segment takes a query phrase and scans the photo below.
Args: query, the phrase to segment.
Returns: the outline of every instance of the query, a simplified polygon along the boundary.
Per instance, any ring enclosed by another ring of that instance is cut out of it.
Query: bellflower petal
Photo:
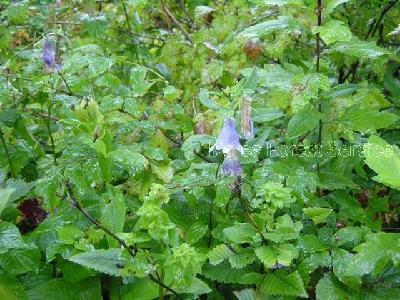
[[[235,154],[231,155],[227,155],[221,167],[221,172],[223,175],[234,176],[240,176],[242,173],[242,169],[239,161]]]
[[[243,149],[240,143],[239,138],[239,137],[234,126],[234,120],[231,118],[226,118],[224,122],[224,124],[219,134],[216,142],[215,145],[210,148],[210,151],[214,150],[214,149],[223,151],[223,153],[227,154],[233,150],[237,150],[243,153]]]
[[[43,44],[43,49],[42,56],[43,54],[43,59],[47,67],[56,71],[58,71],[60,70],[60,66],[56,61],[56,52],[54,47],[51,41],[46,39]]]

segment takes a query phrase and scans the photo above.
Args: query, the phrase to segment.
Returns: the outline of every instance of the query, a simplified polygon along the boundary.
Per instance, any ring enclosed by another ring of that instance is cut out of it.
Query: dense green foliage
[[[67,1],[0,1],[0,300],[191,299],[353,299],[396,300],[400,299],[400,84],[400,0],[199,0],[177,1],[134,0],[120,1],[71,0]],[[224,153],[216,149],[210,151],[227,117],[233,118],[243,148]],[[222,172],[225,154],[235,172],[228,176]],[[247,112],[254,122],[254,137],[251,132]],[[237,176],[238,166],[236,158],[241,162],[242,174]]]

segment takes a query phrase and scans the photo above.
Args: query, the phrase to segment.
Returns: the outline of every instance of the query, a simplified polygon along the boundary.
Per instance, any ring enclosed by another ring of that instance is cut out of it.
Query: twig
[[[76,95],[71,89],[62,73],[60,72],[62,71],[58,71],[58,73],[61,78],[66,86],[67,89],[69,94],[72,96],[72,95]]]
[[[183,27],[180,23],[172,13],[167,7],[164,2],[165,1],[161,0],[160,1],[162,5],[163,9],[168,16],[175,24],[182,33],[192,46],[194,45],[193,41],[188,33]]]
[[[377,30],[385,15],[390,9],[394,7],[399,0],[393,0],[389,2],[382,10],[379,17],[376,22],[374,20],[373,26],[371,26],[370,32],[372,37],[373,36],[374,36]],[[369,34],[368,33],[367,38],[369,37]],[[372,29],[373,27],[373,30],[371,30]]]
[[[126,7],[125,2],[124,0],[121,0],[125,16],[126,23],[129,30],[130,32],[131,30],[131,28],[129,18]]]
[[[124,240],[121,239],[105,227],[97,220],[88,213],[80,204],[73,194],[73,186],[72,184],[69,180],[66,185],[67,189],[67,193],[69,197],[71,204],[80,211],[82,215],[83,215],[93,224],[99,229],[103,231],[117,241],[118,241],[118,243],[124,247],[132,258],[135,258],[138,251],[136,245],[133,250],[126,244]]]
[[[318,31],[316,34],[316,53],[317,57],[316,66],[316,72],[319,73],[320,71],[320,56],[321,52],[320,43],[320,34]],[[322,24],[322,0],[317,0],[317,25],[320,27]],[[322,142],[322,136],[323,124],[321,118],[319,119],[318,130],[318,151],[320,151]],[[321,113],[322,111],[322,106],[321,101],[319,98],[318,105],[318,112]],[[317,165],[317,169],[318,175],[320,172],[320,163],[318,160]]]
[[[178,293],[173,289],[165,284],[160,280],[156,278],[151,274],[149,276],[152,281],[153,281],[164,288],[165,289],[169,291],[174,294],[177,298],[179,297]]]
[[[253,226],[260,235],[262,240],[264,244],[267,244],[267,242],[262,232],[258,227],[251,215],[247,205],[246,202],[241,195],[241,191],[239,189],[238,193],[238,197],[239,199],[244,212],[244,214],[249,224]]]
[[[51,113],[51,109],[50,104],[48,108],[47,126],[48,131],[51,143],[53,155],[53,159],[56,166],[57,165],[57,161],[55,147],[54,140],[52,135],[51,126],[50,128]]]
[[[11,176],[14,178],[15,176],[14,170],[13,169],[12,160],[10,155],[6,144],[3,135],[3,133],[0,127],[0,137],[3,147],[4,147],[8,162],[10,169]]]

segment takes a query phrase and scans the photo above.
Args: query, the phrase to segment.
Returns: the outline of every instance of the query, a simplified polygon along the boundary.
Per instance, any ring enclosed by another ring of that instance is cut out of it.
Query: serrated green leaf
[[[248,265],[252,263],[256,260],[256,256],[251,252],[247,252],[249,253],[238,253],[232,254],[229,258],[229,262],[232,268],[237,269],[243,268]]]
[[[256,248],[255,252],[257,256],[261,261],[267,268],[286,266],[290,266],[293,260],[298,257],[298,252],[296,248],[291,244],[272,244],[268,246],[264,246]]]
[[[269,20],[247,28],[237,35],[240,37],[252,37],[265,35],[271,33],[275,31],[284,29],[288,26],[288,22],[289,22],[287,17],[279,16],[277,19]]]
[[[127,261],[126,259],[122,257],[121,250],[119,249],[108,249],[106,250],[103,249],[99,250],[94,250],[87,252],[82,253],[69,257],[68,260],[86,267],[97,271],[103,273],[113,276],[123,276],[123,273],[121,271],[121,266],[123,267]]]
[[[250,224],[246,223],[239,223],[235,225],[230,227],[225,228],[223,231],[224,234],[227,238],[236,243],[248,243],[252,242],[252,241],[255,236],[257,232],[256,231]]]
[[[319,32],[322,39],[327,45],[330,45],[336,42],[346,42],[351,40],[352,38],[352,34],[348,26],[346,26],[343,22],[336,20],[332,20],[325,23],[321,26],[320,27],[316,27],[313,29],[313,33],[315,33]]]
[[[208,253],[208,257],[210,262],[210,264],[215,265],[219,264],[224,260],[231,256],[233,253],[225,244],[221,244],[219,245],[218,245],[214,248]]]
[[[289,139],[293,139],[298,137],[317,127],[318,123],[319,117],[318,113],[314,111],[310,111],[309,109],[305,109],[300,112],[292,117],[289,122],[288,125],[287,135]]]
[[[306,217],[312,219],[315,225],[316,224],[322,223],[333,211],[333,210],[329,208],[313,207],[311,208],[304,208],[303,211]]]
[[[278,270],[273,273],[267,275],[262,283],[260,288],[262,292],[268,295],[283,296],[292,296],[307,297],[307,294],[304,288],[303,282],[298,272],[296,271],[292,273],[288,274],[288,273],[282,270]]]
[[[316,299],[319,300],[343,300],[348,299],[348,296],[346,292],[333,280],[332,276],[328,273],[321,279],[319,281],[316,286]]]
[[[207,90],[203,89],[200,89],[199,98],[201,104],[202,104],[206,107],[213,110],[218,111],[221,107],[210,98]]]

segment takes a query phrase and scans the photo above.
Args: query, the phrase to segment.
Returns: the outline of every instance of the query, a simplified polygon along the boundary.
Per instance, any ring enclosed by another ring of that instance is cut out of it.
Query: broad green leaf
[[[111,68],[114,63],[114,59],[110,58],[95,56],[90,56],[88,60],[89,61],[88,68],[89,72],[89,76],[90,78],[94,78],[108,70],[110,68]]]
[[[391,113],[387,111],[380,111],[376,108],[371,107],[367,108],[360,108],[358,104],[353,106],[349,107],[337,121],[341,123],[341,125],[351,130],[363,132],[367,132],[373,130],[390,127],[394,123],[400,119],[396,114]]]
[[[299,236],[299,232],[301,231],[303,226],[301,222],[293,222],[291,218],[288,214],[284,214],[286,215],[281,216],[276,219],[276,223],[274,225],[274,230],[265,234],[265,237],[270,240],[276,243],[279,243],[290,240],[295,239]]]
[[[289,72],[277,64],[266,64],[263,69],[257,69],[257,74],[260,85],[268,87],[273,87],[278,88],[283,90],[287,90],[291,88],[292,82],[293,74]],[[242,74],[246,77],[250,77],[253,72],[253,68],[248,68],[241,71]]]
[[[363,41],[356,39],[352,39],[351,41],[338,43],[327,52],[336,52],[353,57],[359,59],[376,59],[382,56],[390,54],[388,51],[378,46],[373,42],[369,42]]]
[[[133,282],[123,286],[122,291],[121,300],[129,300],[133,299],[142,300],[151,300],[157,298],[159,294],[159,286],[148,278],[135,278]]]
[[[262,292],[268,295],[281,296],[290,296],[307,297],[307,294],[304,288],[303,282],[298,272],[296,271],[292,273],[288,274],[288,273],[282,270],[278,270],[273,273],[267,275],[262,283],[260,288]]]
[[[292,117],[289,122],[288,124],[287,135],[289,139],[294,139],[300,136],[317,127],[319,119],[319,117],[318,113],[312,110],[305,109],[300,112]]]
[[[113,233],[120,233],[123,231],[125,219],[125,212],[126,208],[123,195],[121,191],[114,187],[109,187],[107,192],[104,196],[106,203],[103,207],[101,213],[101,220],[103,225],[109,230]],[[118,242],[108,236],[108,242],[110,247],[118,247]]]
[[[101,249],[99,250],[93,250],[89,252],[80,253],[70,257],[67,259],[73,262],[92,269],[97,271],[103,273],[113,276],[125,276],[121,270],[127,262],[127,259],[123,258],[122,254],[120,249],[109,249],[107,250]]]
[[[232,268],[236,269],[239,268],[243,268],[250,264],[252,264],[256,259],[256,257],[254,253],[252,252],[248,252],[246,253],[236,253],[230,256],[229,258],[229,262]]]
[[[188,232],[188,242],[191,244],[193,244],[200,240],[207,232],[208,230],[208,225],[201,223],[195,223],[194,225],[193,223]]]
[[[5,253],[0,256],[0,267],[5,270],[14,275],[19,275],[30,271],[39,272],[40,253],[39,249],[35,245],[29,246],[28,245],[23,248],[13,249],[9,250]]]
[[[236,243],[251,243],[256,234],[256,231],[250,224],[246,223],[239,223],[233,226],[229,227],[228,227],[223,230],[224,235],[230,240]]]
[[[289,26],[289,21],[287,17],[279,16],[277,19],[269,20],[249,27],[239,33],[238,37],[250,37],[261,36],[266,35],[275,31],[284,29]]]
[[[124,148],[122,148],[111,152],[111,154],[114,160],[118,163],[124,168],[126,168],[131,176],[133,176],[147,168],[149,163],[147,159],[141,154],[134,151],[134,149]]]
[[[234,291],[234,293],[235,295],[238,300],[256,300],[260,299],[260,296],[258,294],[256,290],[252,289],[245,289],[238,291]]]
[[[306,217],[312,219],[315,225],[316,224],[322,223],[333,211],[333,210],[329,208],[313,207],[311,208],[304,208],[303,211]]]
[[[378,233],[371,233],[366,236],[366,242],[353,249],[358,253],[352,257],[353,258],[350,264],[347,274],[349,276],[359,276],[376,271],[379,273],[384,266],[380,266],[378,262],[384,261],[387,263],[390,259],[396,264],[400,262],[400,236],[396,233],[388,233],[380,232]],[[378,270],[374,269],[378,267]]]
[[[366,164],[378,174],[378,175],[374,177],[375,180],[382,183],[394,188],[400,189],[400,151],[398,147],[389,144],[382,139],[376,136],[371,136],[367,143],[364,147],[364,153],[366,160]]]
[[[70,283],[66,281],[62,278],[55,278],[40,284],[32,289],[27,291],[27,295],[29,300],[98,300],[102,298],[100,280],[96,277],[92,278],[89,278],[78,283]]]
[[[218,245],[214,248],[208,253],[208,257],[210,262],[210,264],[215,265],[219,264],[224,260],[230,257],[233,253],[225,244],[221,244],[219,245]]]
[[[5,222],[1,222],[0,225],[0,251],[4,251],[6,250],[20,248],[24,247],[24,244],[22,240],[21,235],[18,229],[15,225]]]
[[[5,208],[7,208],[10,202],[11,202],[11,198],[12,194],[17,190],[11,188],[8,188],[4,189],[0,189],[0,217]]]
[[[7,300],[26,300],[28,299],[25,292],[24,287],[19,281],[16,277],[5,271],[1,271],[0,276],[0,299]]]
[[[263,275],[255,272],[248,268],[235,269],[231,267],[229,263],[223,263],[216,266],[209,265],[205,265],[203,268],[202,273],[205,277],[217,282],[226,283],[254,284],[260,284],[264,277]]]
[[[294,245],[290,244],[272,244],[268,246],[264,246],[256,248],[255,252],[257,256],[261,261],[267,268],[275,268],[285,266],[290,266],[293,260],[298,257],[298,251]]]
[[[349,299],[347,294],[335,281],[330,273],[328,273],[321,279],[320,279],[316,286],[316,299],[319,300],[342,300]]]
[[[319,32],[322,39],[327,45],[330,45],[336,42],[347,42],[351,40],[352,38],[352,34],[348,26],[346,26],[343,22],[336,20],[332,20],[323,24],[322,26],[313,28],[313,33],[315,33]]]

